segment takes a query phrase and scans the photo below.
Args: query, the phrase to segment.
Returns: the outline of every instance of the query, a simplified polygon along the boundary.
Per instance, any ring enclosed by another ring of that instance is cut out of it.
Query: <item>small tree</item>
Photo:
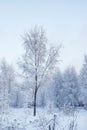
[[[25,52],[24,53],[23,58],[22,56],[22,61],[20,61],[20,65],[22,68],[23,69],[23,73],[28,80],[33,81],[32,88],[33,86],[34,94],[34,117],[36,114],[36,102],[38,89],[40,88],[45,81],[43,80],[45,80],[47,75],[50,74],[51,70],[55,67],[57,62],[58,62],[60,46],[58,46],[58,48],[51,47],[49,51],[49,52],[48,54],[47,47],[47,40],[44,29],[41,27],[39,27],[35,26],[30,32],[26,33],[24,37],[23,38],[24,44],[23,42]]]
[[[53,88],[54,90],[53,89],[54,93],[52,92],[55,106],[59,108],[62,106],[63,102],[62,103],[63,95],[63,84],[62,80],[63,80],[61,71],[60,70],[56,71],[56,72],[53,77],[52,87],[53,86],[55,87]]]
[[[79,99],[82,105],[83,104],[87,106],[87,55],[85,55],[84,58],[84,63],[81,69],[79,79],[80,93],[80,97],[79,98],[81,99]]]
[[[12,66],[7,63],[5,59],[4,58],[1,62],[0,67],[0,96],[1,102],[2,110],[4,113],[5,108],[6,110],[9,105],[9,97],[11,90],[12,84],[15,76],[14,75],[14,71]]]
[[[70,107],[68,106],[73,107],[78,104],[79,89],[78,82],[77,74],[74,67],[69,67],[71,68],[67,68],[64,73],[63,78],[63,83],[64,95],[63,93],[64,99],[64,104],[65,108],[66,106]]]

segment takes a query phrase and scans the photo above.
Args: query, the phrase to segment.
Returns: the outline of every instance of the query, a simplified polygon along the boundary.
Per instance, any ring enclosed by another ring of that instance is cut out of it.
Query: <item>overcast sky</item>
[[[21,55],[23,53],[22,42],[20,35],[23,35],[25,31],[28,31],[32,26],[37,25],[41,25],[45,28],[49,41],[55,45],[58,45],[61,41],[63,45],[63,49],[61,51],[61,59],[62,61],[60,65],[60,68],[64,70],[67,66],[72,65],[74,65],[78,72],[81,67],[83,62],[84,54],[87,54],[87,0],[0,0],[0,61],[2,57],[5,57],[9,63],[11,63],[15,64],[17,60]]]

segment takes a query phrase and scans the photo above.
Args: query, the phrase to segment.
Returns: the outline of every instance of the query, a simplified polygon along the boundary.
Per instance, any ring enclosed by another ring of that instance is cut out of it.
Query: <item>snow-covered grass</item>
[[[35,118],[33,115],[33,111],[32,109],[24,108],[19,108],[13,109],[15,108],[10,108],[8,113],[4,115],[1,115],[1,119],[0,117],[2,124],[3,122],[3,125],[2,127],[10,126],[9,127],[15,128],[15,130],[20,130],[18,129],[23,130],[49,130],[49,125],[52,129],[54,124],[55,124],[55,130],[87,130],[87,111],[82,109],[80,109],[76,112],[75,112],[74,116],[72,113],[72,115],[64,114],[61,110],[61,113],[59,110],[55,110],[55,112],[51,112],[51,113],[45,109],[38,108],[37,111],[37,115]],[[70,128],[74,126],[75,127],[74,129]]]

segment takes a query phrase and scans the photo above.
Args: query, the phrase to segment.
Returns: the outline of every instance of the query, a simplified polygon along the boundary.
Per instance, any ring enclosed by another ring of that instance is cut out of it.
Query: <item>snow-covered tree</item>
[[[81,69],[79,79],[80,93],[80,98],[79,96],[81,104],[87,105],[87,55],[85,55],[84,58],[84,63],[82,68]]]
[[[58,69],[55,73],[53,77],[52,87],[53,89],[52,93],[53,95],[54,105],[57,107],[61,107],[63,103],[62,104],[62,100],[63,96],[62,98],[63,93],[63,89],[62,80],[62,74],[60,70]]]
[[[10,98],[9,97],[11,93],[12,85],[14,78],[14,71],[12,66],[7,63],[5,59],[4,58],[1,62],[0,67],[0,101],[1,99],[0,105],[2,109],[2,111],[3,111],[8,108],[9,104],[9,100]]]
[[[48,55],[47,50],[47,37],[46,37],[44,29],[41,27],[39,27],[35,26],[30,32],[26,33],[24,37],[23,36],[24,45],[23,43],[24,47],[24,51],[25,50],[24,54],[20,63],[20,67],[21,66],[23,70],[23,74],[31,81],[33,81],[33,85],[32,85],[34,92],[34,117],[36,114],[36,106],[37,94],[38,90],[42,85],[45,81],[43,80],[46,79],[46,76],[51,73],[51,72],[56,65],[56,62],[57,64],[59,58],[59,54],[60,46],[59,46],[55,48],[54,47],[50,48],[49,53]]]
[[[74,67],[69,67],[71,68],[67,68],[64,73],[63,76],[63,93],[62,97],[63,95],[62,101],[64,102],[64,106],[74,106],[78,104],[79,89],[78,83],[78,79],[77,74]]]

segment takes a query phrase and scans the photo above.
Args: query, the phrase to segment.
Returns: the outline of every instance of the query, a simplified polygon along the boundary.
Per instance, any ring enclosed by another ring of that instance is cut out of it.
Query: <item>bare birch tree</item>
[[[45,81],[44,80],[49,72],[49,75],[53,69],[54,67],[55,69],[56,64],[59,60],[59,54],[60,46],[56,47],[57,48],[52,47],[49,49],[49,53],[48,54],[47,47],[47,37],[46,37],[44,29],[41,27],[39,27],[35,26],[34,28],[29,31],[29,32],[24,35],[23,39],[24,51],[25,51],[23,56],[19,63],[20,67],[22,67],[23,73],[28,80],[34,81],[34,84],[32,85],[34,92],[34,117],[36,114],[36,107],[37,93],[39,89]]]

